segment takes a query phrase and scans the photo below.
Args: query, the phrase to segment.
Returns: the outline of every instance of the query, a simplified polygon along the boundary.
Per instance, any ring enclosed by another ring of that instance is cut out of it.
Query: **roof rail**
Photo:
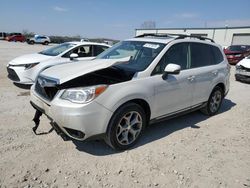
[[[168,34],[152,33],[144,33],[144,34],[136,36],[135,38],[141,38],[150,36],[153,37],[163,37],[167,38],[165,37],[177,36],[174,40],[182,39],[190,37],[188,38],[196,38],[200,40],[208,40],[214,43],[214,40],[206,37],[191,35],[179,34]]]
[[[206,37],[191,35],[180,34],[176,39],[175,37],[175,40],[187,38],[189,37],[190,38],[196,38],[202,40],[208,40],[214,43],[214,40]]]
[[[167,34],[163,34],[149,33],[144,33],[144,34],[136,36],[135,37],[135,38],[139,38],[151,36],[154,37],[171,37]]]

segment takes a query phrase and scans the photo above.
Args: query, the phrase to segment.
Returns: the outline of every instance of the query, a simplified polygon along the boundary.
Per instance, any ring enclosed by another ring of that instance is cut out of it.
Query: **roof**
[[[90,42],[86,41],[81,42],[79,41],[70,41],[72,42],[68,42],[66,43],[71,43],[77,45],[100,45],[109,46],[110,48],[110,45],[103,43]]]
[[[205,42],[205,41],[208,42],[208,41],[214,43],[213,39],[212,39],[205,37],[196,36],[181,34],[164,34],[166,35],[150,33],[144,33],[146,34],[139,35],[132,39],[127,39],[130,41],[134,41],[153,42],[162,43],[166,44],[174,40],[181,39],[185,39],[186,41],[197,40],[195,41],[199,40]]]
[[[141,38],[135,38],[125,40],[127,41],[135,41],[150,42],[161,43],[166,44],[175,39],[175,37],[168,37],[164,38],[150,37],[151,38],[147,37],[143,37]]]

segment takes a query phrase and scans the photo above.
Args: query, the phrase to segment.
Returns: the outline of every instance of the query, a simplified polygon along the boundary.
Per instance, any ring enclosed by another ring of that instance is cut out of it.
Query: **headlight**
[[[39,64],[39,62],[35,62],[37,63],[27,64],[24,65],[25,69],[25,70],[30,69],[34,67]]]
[[[81,88],[78,88],[66,89],[63,93],[60,98],[66,100],[68,100],[74,103],[78,103],[82,104],[90,102],[94,99],[99,95],[105,91],[108,86],[106,85],[99,85],[95,86]]]

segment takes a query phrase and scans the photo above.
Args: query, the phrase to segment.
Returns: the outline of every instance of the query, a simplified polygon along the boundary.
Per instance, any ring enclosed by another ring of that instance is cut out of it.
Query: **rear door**
[[[194,43],[190,43],[190,70],[192,70],[193,74],[193,81],[194,87],[192,105],[196,105],[201,103],[207,101],[211,91],[211,85],[213,82],[213,80],[217,78],[218,74],[218,66],[215,65],[214,61],[214,57],[211,45],[206,44],[202,43],[198,43],[192,42]]]

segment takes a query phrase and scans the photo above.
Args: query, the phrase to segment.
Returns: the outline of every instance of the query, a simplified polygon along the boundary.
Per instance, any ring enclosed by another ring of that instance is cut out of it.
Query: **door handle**
[[[212,71],[212,74],[216,76],[218,74],[218,70],[214,70],[216,71]]]
[[[189,81],[193,81],[195,78],[195,76],[190,76],[187,78]]]

